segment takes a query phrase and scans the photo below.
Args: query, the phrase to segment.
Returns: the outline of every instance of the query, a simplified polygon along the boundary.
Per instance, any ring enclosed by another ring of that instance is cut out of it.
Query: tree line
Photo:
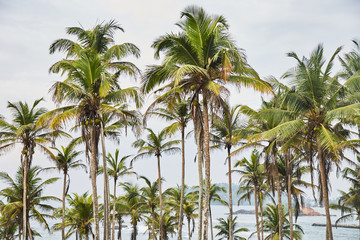
[[[124,216],[129,215],[133,231],[131,239],[136,239],[138,222],[142,220],[148,225],[149,239],[167,239],[174,233],[179,240],[184,238],[182,229],[187,223],[189,240],[195,227],[193,219],[197,219],[198,240],[214,239],[213,228],[217,229],[220,239],[242,239],[239,233],[247,229],[239,228],[233,213],[232,174],[238,174],[241,186],[239,193],[241,199],[254,197],[256,221],[256,235],[258,239],[301,239],[302,228],[292,221],[297,219],[305,187],[312,189],[315,197],[324,204],[326,215],[326,239],[333,239],[330,208],[340,209],[347,213],[338,220],[345,220],[354,215],[359,219],[359,157],[356,161],[348,156],[350,151],[357,153],[360,134],[359,126],[360,50],[359,42],[354,40],[354,49],[340,57],[340,46],[329,59],[325,60],[323,45],[318,45],[308,57],[299,57],[294,51],[286,54],[295,61],[294,67],[283,74],[280,80],[270,77],[264,79],[248,64],[244,53],[231,37],[225,16],[207,14],[204,9],[190,5],[182,11],[180,19],[176,24],[180,31],[165,34],[154,41],[155,58],[162,60],[159,65],[148,65],[143,72],[125,58],[130,56],[140,58],[140,50],[132,43],[115,44],[114,33],[125,30],[114,20],[99,24],[90,30],[79,27],[68,27],[66,33],[75,37],[75,41],[65,38],[54,41],[49,48],[49,53],[62,52],[66,56],[52,65],[48,72],[61,75],[62,80],[55,82],[50,89],[53,101],[60,107],[48,111],[40,106],[42,98],[31,104],[24,102],[7,103],[12,115],[11,121],[0,119],[0,150],[5,151],[16,145],[21,145],[20,166],[15,179],[2,172],[0,176],[9,186],[0,192],[6,200],[0,203],[0,232],[4,239],[33,239],[38,233],[29,225],[34,219],[50,229],[45,218],[54,217],[62,220],[52,228],[61,231],[63,240],[75,233],[77,239],[100,239],[100,221],[103,225],[103,239],[115,239],[115,226],[117,222],[119,240]],[[32,165],[35,149],[42,149],[63,175],[62,207],[57,209],[47,204],[47,200],[61,200],[52,196],[43,196],[43,188],[58,179],[54,178],[42,180],[39,175],[44,170]],[[216,191],[223,191],[211,182],[211,152],[212,148],[224,148],[227,154],[228,202],[216,197]],[[155,158],[159,178],[154,182],[141,175],[145,188],[119,181],[121,176],[135,173],[131,166],[133,162],[145,157]],[[181,186],[162,191],[161,159],[164,154],[175,154],[181,152]],[[271,96],[270,100],[263,100],[260,109],[253,109],[245,105],[232,106],[228,101],[230,93],[229,86],[248,87]],[[197,149],[196,161],[198,166],[199,184],[195,189],[185,186],[185,144],[187,132],[192,121],[192,133]],[[339,204],[329,205],[330,173],[334,167],[340,169],[344,160],[351,166],[343,169],[343,177],[351,183],[350,189],[341,193]],[[112,154],[107,154],[105,139],[118,141],[129,127],[138,138],[132,146],[139,151],[133,156],[120,156],[121,149]],[[69,171],[73,168],[88,168],[91,180],[91,194],[68,194],[70,179]],[[213,227],[210,202],[215,200],[223,203],[229,207],[229,218],[219,220],[219,225]],[[155,116],[171,123],[158,133],[147,127],[147,120]],[[120,83],[123,75],[142,78],[140,87],[121,88]],[[98,203],[97,179],[101,174],[104,180],[103,204]],[[140,110],[144,103],[144,96],[154,92],[156,98],[142,115]],[[59,137],[68,137],[72,139],[67,146],[53,147]],[[245,149],[254,149],[249,159],[239,157]],[[335,61],[341,62],[342,70],[336,74],[332,72]],[[80,137],[71,138],[68,129],[80,132]],[[282,202],[282,192],[286,193],[288,205],[286,210]],[[113,179],[114,194],[110,195],[109,178]],[[119,185],[126,194],[118,197],[116,192]],[[273,203],[263,207],[264,198],[272,199]],[[88,164],[79,161],[79,154],[84,154]],[[311,174],[311,183],[304,181],[304,174]],[[181,140],[173,140],[180,132]],[[313,179],[319,177],[318,183]]]

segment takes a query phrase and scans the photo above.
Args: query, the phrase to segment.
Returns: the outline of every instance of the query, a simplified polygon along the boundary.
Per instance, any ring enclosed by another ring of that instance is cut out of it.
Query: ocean
[[[325,240],[325,227],[316,227],[311,225],[314,223],[326,223],[325,216],[299,216],[297,223],[301,226],[304,231],[303,240]],[[334,240],[356,240],[360,239],[359,229],[341,228],[337,228],[333,227]],[[239,214],[237,218],[238,227],[247,227],[250,231],[241,235],[242,237],[249,238],[250,234],[256,230],[255,223],[255,215],[243,214]],[[227,207],[219,205],[212,205],[213,223],[214,227],[217,223],[217,218],[226,218],[228,211]],[[55,232],[51,234],[44,230],[38,227],[35,228],[42,234],[42,238],[37,237],[34,239],[41,239],[52,240],[61,239],[61,232]],[[148,239],[148,233],[145,233],[146,229],[145,225],[141,221],[138,225],[138,240],[144,240]],[[125,224],[128,226],[122,230],[122,240],[130,240],[130,235],[132,230],[127,218],[125,218]],[[334,224],[337,218],[342,215],[340,211],[331,210],[331,214],[335,215],[337,216],[332,216],[332,223]],[[240,209],[253,210],[254,206],[234,206],[234,212]],[[183,240],[188,239],[187,225],[183,226]],[[324,208],[314,208],[314,210],[324,214]],[[191,239],[197,239],[197,226],[193,235]],[[346,224],[357,224],[357,221],[354,220],[343,223]],[[175,240],[177,235],[170,236],[170,240]],[[219,239],[215,236],[218,230],[214,229],[214,239]],[[250,240],[257,239],[256,235],[253,235]],[[73,235],[69,240],[75,240],[75,235]],[[51,226],[51,221],[49,221],[49,222]]]

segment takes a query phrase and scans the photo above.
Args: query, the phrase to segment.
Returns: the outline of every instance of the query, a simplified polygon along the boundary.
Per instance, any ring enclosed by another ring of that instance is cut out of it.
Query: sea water
[[[325,224],[326,220],[325,216],[299,216],[297,222],[302,228],[304,232],[302,239],[305,240],[325,240],[325,227],[320,227],[312,226],[313,223],[321,223]],[[248,228],[250,232],[241,233],[242,237],[248,238],[252,233],[256,231],[255,220],[255,215],[251,214],[238,214],[237,217],[237,226],[242,228],[243,227]],[[337,228],[333,227],[333,232],[334,240],[356,240],[360,239],[359,229],[343,228]],[[212,205],[213,225],[215,227],[218,218],[227,218],[228,208],[220,205]],[[35,237],[35,239],[41,239],[52,240],[61,239],[61,232],[58,231],[51,234],[34,224],[34,226],[41,234],[43,238]],[[148,234],[147,229],[143,222],[138,222],[138,233],[137,240],[144,240],[148,239]],[[129,218],[125,218],[124,224],[128,226],[122,229],[122,240],[130,240],[132,229],[129,222]],[[333,224],[341,215],[340,211],[331,210],[331,214],[337,216],[332,216],[331,219]],[[254,206],[234,206],[233,212],[241,209],[248,210],[254,210]],[[184,218],[183,239],[188,239],[187,226],[187,222]],[[197,239],[197,224],[193,235],[191,239]],[[324,208],[314,208],[314,210],[324,214]],[[345,222],[344,224],[359,224],[354,220]],[[216,235],[217,231],[215,228],[214,231],[214,239],[219,239]],[[176,240],[176,235],[169,236],[171,240]],[[75,240],[75,234],[69,239],[71,240]],[[256,235],[252,235],[251,239],[257,239]],[[55,222],[49,221],[50,226]]]

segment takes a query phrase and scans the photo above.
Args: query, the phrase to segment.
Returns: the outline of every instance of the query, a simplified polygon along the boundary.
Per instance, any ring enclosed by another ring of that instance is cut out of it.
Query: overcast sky
[[[343,53],[351,49],[351,39],[360,38],[359,26],[360,20],[360,1],[352,0],[225,0],[190,1],[160,0],[153,1],[145,0],[126,1],[122,0],[62,0],[58,1],[40,0],[23,1],[15,0],[0,0],[0,114],[10,120],[10,114],[6,108],[7,102],[26,101],[31,103],[36,99],[44,97],[46,101],[42,104],[49,109],[54,108],[48,90],[55,81],[62,80],[61,76],[48,74],[49,67],[64,56],[60,54],[49,55],[48,48],[54,40],[65,37],[65,27],[81,25],[88,30],[100,22],[115,19],[125,29],[125,33],[116,34],[116,43],[132,42],[141,49],[141,59],[130,59],[142,70],[149,64],[154,64],[152,42],[159,36],[172,31],[177,33],[178,29],[174,24],[179,20],[180,12],[188,5],[195,4],[204,8],[208,13],[224,15],[230,25],[230,32],[239,46],[245,50],[249,62],[263,78],[272,75],[278,78],[296,63],[284,54],[294,50],[299,56],[308,55],[319,43],[323,43],[328,58],[338,46],[344,46]],[[180,183],[180,155],[164,156],[162,164],[167,186]],[[262,97],[251,90],[243,90],[239,93],[232,93],[231,104],[246,104],[257,108]],[[13,174],[19,165],[19,152],[14,149],[0,156],[0,170]],[[224,159],[226,153],[214,153],[212,160],[212,177],[214,182],[226,182]],[[197,183],[196,165],[193,161],[194,156],[193,139],[189,138],[187,146],[189,150],[187,154],[187,184],[193,185]],[[135,170],[153,180],[156,179],[155,159],[144,159],[134,163]],[[77,171],[72,177],[71,192],[84,192],[90,185],[87,175]],[[122,154],[134,154],[135,150],[129,147],[134,138],[129,134],[128,139],[124,136],[119,147]],[[50,162],[40,154],[36,154],[34,165],[49,166]],[[333,180],[333,196],[337,195],[337,188],[344,187]],[[121,83],[126,86],[137,85],[134,81],[130,82],[126,79]],[[109,143],[108,151],[113,153],[115,146]],[[59,191],[52,188],[53,193],[57,194]],[[339,65],[335,65],[335,70],[339,70]],[[0,189],[4,186],[0,181]]]

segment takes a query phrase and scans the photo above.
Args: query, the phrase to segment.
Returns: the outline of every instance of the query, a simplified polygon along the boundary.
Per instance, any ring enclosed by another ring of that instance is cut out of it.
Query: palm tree
[[[116,200],[117,198],[116,193],[117,181],[120,177],[131,174],[137,174],[131,169],[133,168],[126,167],[125,161],[131,156],[129,155],[125,156],[120,159],[119,158],[119,149],[115,149],[115,154],[114,156],[109,153],[107,157],[107,161],[109,165],[108,170],[108,175],[113,178],[114,182],[113,198],[114,198],[113,204],[112,233],[112,240],[116,239],[115,238],[115,227],[116,207]]]
[[[185,194],[184,199],[184,207],[183,205],[184,210],[184,214],[187,220],[188,224],[188,239],[190,240],[193,233],[195,229],[195,218],[199,217],[198,216],[198,214],[196,214],[197,207],[196,198],[197,196],[192,192],[188,192],[190,193]],[[193,226],[191,229],[191,221]]]
[[[237,193],[245,192],[245,194],[239,198],[239,202],[246,197],[250,201],[251,192],[255,193],[254,194],[255,213],[257,233],[258,240],[260,240],[260,229],[258,215],[259,195],[261,184],[265,178],[265,170],[264,165],[260,163],[260,154],[257,150],[253,150],[249,160],[246,158],[242,158],[244,159],[238,161],[234,166],[235,168],[240,167],[239,171],[238,169],[233,171],[241,174],[240,180],[240,187]]]
[[[192,94],[191,99],[201,101],[198,97],[202,96],[203,120],[203,150],[205,162],[205,198],[203,226],[203,238],[206,240],[208,236],[209,193],[210,187],[210,158],[209,145],[210,141],[209,114],[209,109],[215,107],[221,100],[228,91],[223,85],[226,83],[238,85],[253,86],[258,90],[265,92],[270,90],[269,85],[259,79],[258,75],[245,63],[245,58],[229,36],[227,20],[222,16],[215,16],[206,14],[202,8],[191,6],[185,9],[181,14],[181,19],[177,24],[180,29],[180,33],[171,33],[160,37],[154,42],[153,46],[156,52],[154,56],[159,57],[161,52],[165,53],[163,64],[157,65],[149,66],[142,84],[142,88],[143,92],[147,93],[157,86],[170,80],[169,88],[173,90],[180,88]]]
[[[80,195],[76,193],[66,196],[69,203],[70,208],[66,208],[65,213],[66,211],[65,218],[65,224],[69,229],[64,237],[68,238],[75,233],[77,239],[82,240],[84,236],[86,240],[89,240],[89,234],[94,238],[92,227],[92,223],[94,222],[93,207],[92,195],[88,195],[87,191],[84,194]],[[57,223],[59,224],[55,224],[53,228],[56,230],[62,228],[62,223]],[[61,211],[57,211],[54,215],[56,216],[60,216]]]
[[[85,165],[81,163],[81,160],[77,160],[78,156],[83,152],[77,151],[74,149],[79,139],[75,139],[69,143],[66,147],[62,146],[61,145],[61,149],[55,147],[56,155],[51,153],[50,158],[55,164],[58,170],[63,172],[63,184],[62,207],[62,239],[65,240],[65,199],[69,189],[70,183],[70,176],[68,173],[70,169],[81,168],[87,169]]]
[[[45,151],[45,152],[49,152],[45,145],[48,143],[54,143],[55,138],[60,135],[66,135],[62,131],[58,130],[53,131],[38,122],[40,116],[46,112],[46,108],[38,108],[38,104],[44,99],[35,100],[33,104],[29,105],[25,102],[17,102],[13,103],[9,102],[7,107],[13,112],[13,123],[7,122],[0,118],[0,151],[4,151],[17,145],[22,145],[21,157],[21,161],[23,173],[22,179],[24,188],[22,200],[23,200],[22,206],[28,206],[27,199],[28,185],[26,184],[28,181],[29,170],[31,166],[36,147]],[[23,239],[27,239],[28,237],[27,229],[28,221],[28,216],[26,212],[26,208],[23,208],[23,217],[22,221],[23,225],[20,229],[22,231]]]
[[[10,224],[15,221],[19,229],[19,239],[21,235],[20,231],[23,221],[22,214],[24,208],[27,216],[27,226],[26,226],[28,234],[26,239],[33,239],[34,234],[38,236],[41,235],[31,228],[31,224],[30,220],[34,220],[38,222],[48,230],[50,230],[49,226],[45,218],[51,217],[50,213],[55,208],[45,202],[50,201],[60,201],[59,199],[53,196],[44,196],[43,194],[44,188],[58,180],[58,178],[50,178],[43,181],[39,176],[41,169],[35,166],[36,167],[30,167],[28,173],[27,189],[28,189],[26,197],[27,199],[26,205],[23,205],[23,192],[25,188],[23,186],[23,171],[22,167],[19,168],[14,179],[4,172],[0,172],[0,179],[6,182],[9,186],[0,191],[0,196],[6,197],[6,202],[1,207],[1,215],[6,219],[6,223]],[[48,212],[48,213],[40,212],[42,211]]]
[[[135,148],[139,148],[137,156],[134,157],[133,161],[139,158],[150,156],[155,156],[157,159],[158,178],[159,186],[160,214],[159,212],[160,218],[160,239],[162,240],[164,239],[163,230],[161,229],[162,223],[163,206],[162,195],[161,181],[162,177],[161,176],[160,159],[163,153],[175,153],[181,150],[177,147],[173,147],[181,141],[175,140],[166,141],[167,133],[164,129],[160,133],[156,134],[151,129],[147,128],[148,133],[147,140],[140,139],[134,142],[133,145]]]
[[[341,48],[337,49],[326,66],[324,66],[325,62],[323,55],[323,48],[320,44],[312,53],[310,57],[301,59],[293,52],[287,55],[293,57],[297,62],[297,67],[284,75],[285,78],[291,78],[293,84],[288,92],[286,92],[282,105],[289,112],[298,117],[296,119],[285,121],[277,126],[261,134],[261,139],[272,139],[276,137],[279,140],[288,139],[299,134],[306,134],[306,140],[307,158],[311,163],[316,152],[318,159],[320,174],[321,199],[324,203],[327,221],[326,233],[327,239],[333,240],[329,207],[328,192],[329,187],[328,174],[332,162],[337,162],[343,158],[343,150],[347,148],[353,148],[351,141],[346,141],[349,133],[341,124],[341,120],[346,116],[350,118],[359,113],[359,103],[349,105],[346,96],[350,93],[358,90],[359,83],[360,79],[350,79],[343,84],[330,76],[333,61]]]
[[[171,134],[176,133],[174,132],[181,131],[181,149],[182,153],[181,168],[181,197],[179,201],[180,205],[179,216],[178,214],[179,219],[178,230],[178,240],[182,239],[183,212],[184,195],[185,177],[185,129],[191,118],[189,106],[189,101],[184,101],[179,97],[176,101],[167,100],[165,103],[165,108],[160,107],[155,109],[150,108],[146,111],[145,115],[153,115],[158,116],[168,121],[172,121],[173,123],[167,127],[167,131]]]
[[[227,151],[228,171],[229,196],[229,227],[231,228],[233,224],[232,223],[233,216],[232,189],[232,175],[231,152],[231,148],[238,143],[241,137],[239,135],[240,128],[239,117],[239,113],[238,109],[240,105],[234,106],[236,107],[231,108],[229,104],[225,103],[223,107],[223,112],[221,116],[216,116],[213,122],[213,135],[214,139],[212,140],[219,146],[224,146]],[[233,230],[229,228],[230,239],[233,239],[232,234]]]
[[[246,240],[246,238],[236,235],[237,234],[241,232],[247,232],[250,230],[246,228],[237,228],[237,224],[236,222],[237,216],[232,219],[234,220],[230,221],[229,219],[229,215],[227,219],[222,218],[218,218],[219,224],[214,227],[218,230],[218,233],[216,235],[220,240],[225,239],[229,240],[230,238],[229,228],[230,229],[233,229],[233,238],[236,240]],[[234,225],[230,228],[229,226],[230,222],[231,223]]]
[[[159,203],[159,198],[158,194],[159,186],[159,182],[157,181],[151,183],[149,179],[143,176],[139,177],[144,180],[146,185],[146,186],[141,188],[141,194],[139,195],[142,199],[145,204],[150,208],[151,216],[151,223],[152,239],[156,240],[155,223],[156,216],[155,214],[155,210],[157,207]]]
[[[269,234],[265,239],[273,240],[274,239],[279,239],[279,216],[278,205],[274,206],[276,205],[268,204],[264,212],[265,219],[264,222],[264,230],[265,232],[269,232]],[[283,231],[284,237],[290,239],[290,232],[289,227],[290,227],[288,219],[286,217],[288,216],[288,212],[285,212],[284,207],[282,204],[281,211],[281,218],[283,218]],[[294,239],[299,240],[297,239],[301,239],[301,234],[303,234],[304,233],[302,229],[299,225],[295,224],[294,225],[295,229],[294,234]]]
[[[106,170],[106,158],[105,154],[104,137],[103,114],[115,114],[117,118],[124,119],[127,115],[116,107],[114,105],[126,103],[130,98],[134,100],[138,106],[142,103],[138,95],[136,88],[131,88],[121,89],[117,81],[120,75],[124,73],[134,76],[140,72],[135,65],[129,62],[117,61],[113,61],[131,55],[139,58],[139,49],[134,45],[130,43],[126,43],[119,45],[114,45],[113,37],[116,30],[123,30],[115,21],[110,21],[109,23],[99,24],[91,30],[84,30],[83,28],[73,27],[67,29],[68,34],[75,35],[78,39],[78,43],[67,39],[60,39],[55,41],[50,47],[50,53],[57,51],[62,51],[67,54],[66,58],[56,63],[50,68],[50,72],[57,73],[67,74],[67,79],[55,83],[51,88],[53,95],[53,100],[59,104],[65,101],[74,104],[69,106],[56,109],[43,116],[43,120],[51,119],[50,124],[54,128],[68,120],[76,120],[77,124],[81,126],[82,136],[86,146],[86,154],[90,162],[90,172],[92,184],[95,227],[95,240],[99,240],[99,226],[97,192],[96,181],[98,146],[100,136],[102,140],[103,152],[103,165]],[[108,180],[106,179],[107,171],[105,170],[104,192],[105,214],[105,227],[104,236],[108,239],[110,238],[109,199]]]

